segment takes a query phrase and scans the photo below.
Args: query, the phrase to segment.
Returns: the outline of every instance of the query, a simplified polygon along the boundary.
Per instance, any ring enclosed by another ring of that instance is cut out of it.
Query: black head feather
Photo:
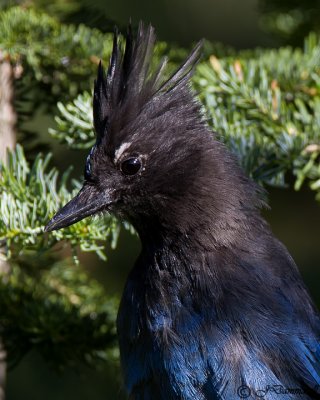
[[[154,29],[150,24],[147,28],[140,22],[136,37],[134,37],[130,25],[127,32],[124,53],[121,49],[117,31],[114,34],[113,48],[109,66],[106,76],[101,62],[100,62],[94,88],[93,106],[94,120],[94,125],[98,141],[107,133],[113,122],[122,120],[121,128],[131,119],[136,116],[151,99],[177,89],[188,81],[193,70],[201,55],[201,43],[200,41],[183,64],[168,80],[164,81],[164,71],[167,62],[166,58],[162,59],[156,71],[151,74],[150,67],[156,39]]]
[[[106,209],[129,220],[144,237],[150,238],[150,230],[167,237],[170,233],[188,235],[200,230],[204,233],[200,236],[209,243],[230,243],[241,229],[247,228],[253,220],[257,226],[261,223],[256,211],[262,204],[257,195],[257,187],[245,177],[234,158],[214,136],[203,117],[200,105],[189,87],[189,80],[201,54],[201,41],[197,44],[185,62],[166,80],[164,72],[167,59],[161,61],[155,70],[151,66],[155,43],[155,34],[152,26],[146,27],[141,23],[135,36],[129,26],[124,51],[116,31],[109,66],[106,75],[100,63],[94,89],[93,110],[97,142],[88,156],[85,171],[85,182],[81,198],[87,216],[90,211],[87,205],[88,199],[99,199],[92,213]],[[189,217],[197,214],[197,218]]]
[[[246,178],[231,155],[224,149],[223,145],[215,140],[202,115],[201,107],[189,87],[189,81],[195,67],[201,56],[201,41],[197,44],[185,61],[169,78],[165,79],[166,58],[162,59],[155,71],[151,67],[155,44],[155,35],[153,26],[145,27],[141,22],[137,33],[134,37],[130,26],[127,33],[124,52],[116,31],[114,37],[113,49],[108,70],[106,76],[100,63],[94,93],[94,124],[97,136],[97,145],[88,160],[96,182],[102,187],[117,186],[118,203],[112,210],[130,220],[140,232],[156,225],[159,232],[167,223],[170,230],[177,226],[181,232],[196,231],[197,226],[209,225],[208,241],[213,242],[212,233],[220,230],[219,241],[229,242],[237,230],[240,223],[244,225],[248,222],[247,214],[255,213],[262,203],[257,195],[258,188]],[[125,157],[129,157],[127,168],[137,168],[141,165],[138,178],[117,178],[116,183],[111,183],[114,166],[121,173],[124,169],[122,163]],[[189,219],[190,214],[199,214],[200,210],[203,219]]]

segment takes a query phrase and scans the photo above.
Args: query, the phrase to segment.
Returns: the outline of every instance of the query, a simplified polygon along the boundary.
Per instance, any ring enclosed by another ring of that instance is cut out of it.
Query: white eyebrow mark
[[[132,143],[130,142],[124,142],[126,143],[122,143],[120,147],[115,151],[114,162],[117,162],[123,153],[129,148]]]

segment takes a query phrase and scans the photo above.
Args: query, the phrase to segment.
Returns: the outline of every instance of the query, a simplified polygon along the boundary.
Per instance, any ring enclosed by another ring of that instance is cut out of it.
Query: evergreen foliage
[[[10,364],[15,364],[29,350],[34,346],[49,362],[57,367],[80,361],[97,363],[97,359],[106,359],[115,354],[115,329],[116,301],[107,297],[101,285],[91,279],[79,265],[74,265],[70,262],[57,263],[55,253],[67,245],[72,247],[75,261],[77,261],[76,251],[78,246],[82,251],[93,251],[105,260],[104,246],[107,238],[115,245],[120,228],[113,217],[96,218],[92,224],[83,222],[67,229],[48,235],[43,234],[43,227],[55,211],[69,200],[72,194],[67,190],[68,170],[59,180],[56,168],[48,169],[50,155],[44,158],[38,155],[31,168],[26,160],[21,146],[17,145],[16,151],[10,155],[7,165],[0,165],[0,243],[3,247],[1,255],[10,260],[13,269],[0,280],[0,312],[2,317],[0,331],[8,351]],[[80,184],[73,181],[74,192]]]
[[[99,30],[82,25],[62,24],[55,19],[44,13],[32,9],[23,9],[19,7],[13,7],[0,13],[0,29],[1,33],[0,46],[2,57],[7,56],[15,63],[21,64],[26,71],[22,76],[24,88],[30,90],[37,83],[41,93],[46,95],[45,102],[50,104],[53,100],[56,104],[57,99],[71,99],[83,90],[91,90],[100,59],[108,60],[111,52],[113,35],[109,33],[103,33]],[[163,42],[159,42],[156,47],[158,56],[169,55],[171,61],[178,62],[187,54],[186,50],[173,48],[171,52],[169,46]]]
[[[43,228],[55,211],[69,200],[79,186],[79,182],[69,182],[68,172],[61,176],[55,168],[49,168],[50,156],[43,158],[40,154],[30,166],[21,147],[17,146],[16,151],[11,154],[8,163],[0,167],[0,255],[10,261],[13,270],[0,281],[0,311],[3,316],[0,329],[8,350],[10,363],[14,364],[32,347],[36,347],[48,361],[57,366],[72,362],[108,359],[114,354],[115,332],[114,327],[116,302],[108,297],[98,283],[89,278],[79,265],[70,265],[71,261],[57,262],[56,251],[62,247],[71,246],[75,261],[77,249],[94,252],[103,258],[106,237],[115,246],[120,226],[119,222],[109,216],[88,222],[82,221],[66,229],[48,234],[43,234]],[[320,42],[318,36],[312,34],[306,39],[304,49],[258,50],[238,53],[206,42],[204,59],[197,68],[193,81],[207,119],[218,135],[238,157],[239,161],[250,175],[260,183],[285,186],[289,184],[288,176],[294,176],[295,187],[298,191],[306,180],[320,201],[320,70]],[[108,60],[111,48],[111,35],[83,26],[64,25],[48,15],[29,9],[13,7],[0,13],[0,57],[8,57],[14,66],[21,66],[23,72],[14,84],[17,96],[16,106],[20,125],[27,107],[33,112],[39,104],[50,106],[58,104],[55,127],[50,129],[51,136],[74,149],[89,149],[95,141],[92,125],[92,101],[91,90],[99,59]],[[170,70],[182,59],[187,51],[159,43],[156,48],[158,58],[167,53],[171,59]]]
[[[61,143],[65,143],[72,148],[77,149],[87,149],[93,146],[95,141],[95,137],[93,129],[92,96],[89,92],[84,92],[78,95],[73,101],[64,104],[60,102],[57,104],[59,113],[55,118],[57,126],[56,128],[50,128],[49,133]]]
[[[302,45],[304,37],[308,35],[311,30],[318,33],[320,32],[319,16],[320,16],[319,0],[306,0],[302,2],[298,0],[259,0],[259,8],[262,13],[261,24],[264,28],[284,43],[292,45]]]
[[[304,49],[282,48],[278,50],[260,50],[253,52],[241,52],[235,57],[221,59],[211,56],[209,62],[205,62],[200,65],[194,79],[200,98],[204,105],[209,122],[220,137],[233,152],[238,155],[241,164],[254,179],[262,183],[285,186],[289,175],[295,176],[295,189],[299,190],[305,180],[316,193],[316,197],[320,202],[320,167],[319,163],[320,145],[320,81],[319,77],[320,67],[320,43],[318,35],[310,34],[305,41]]]
[[[105,245],[104,241],[109,238],[115,245],[118,233],[117,225],[113,217],[96,218],[92,224],[83,221],[73,227],[47,235],[43,235],[43,227],[54,212],[71,199],[72,195],[66,188],[66,182],[69,175],[68,171],[62,176],[58,185],[58,171],[54,168],[47,170],[50,158],[50,154],[44,159],[39,155],[30,168],[25,158],[21,146],[17,145],[16,152],[10,154],[8,164],[0,166],[0,189],[1,201],[0,238],[5,244],[7,257],[19,263],[20,257],[31,251],[42,254],[51,249],[59,242],[65,242],[71,245],[74,251],[78,245],[82,251],[95,251],[101,258],[106,259],[103,250]],[[73,196],[79,188],[80,184],[74,181]]]
[[[88,28],[82,24],[78,26],[61,24],[56,20],[45,13],[41,13],[33,9],[23,9],[19,7],[12,7],[0,14],[0,29],[1,33],[0,48],[3,56],[8,55],[13,62],[20,63],[26,70],[22,76],[24,88],[33,89],[36,83],[41,86],[36,89],[42,89],[46,96],[45,103],[56,102],[58,98],[71,98],[80,91],[91,88],[91,80],[95,75],[98,62],[100,58],[107,59],[111,51],[112,45],[112,34],[104,34],[97,30]]]
[[[96,367],[102,362],[109,361],[116,361],[118,357],[118,351],[116,345],[115,319],[116,315],[117,301],[111,298],[107,298],[102,286],[91,278],[81,267],[72,265],[68,260],[48,265],[48,259],[36,253],[17,264],[12,263],[11,273],[0,281],[1,334],[9,355],[9,366],[14,367],[27,352],[33,348],[43,355],[44,359],[55,368],[62,368],[68,365],[77,366],[81,363]]]

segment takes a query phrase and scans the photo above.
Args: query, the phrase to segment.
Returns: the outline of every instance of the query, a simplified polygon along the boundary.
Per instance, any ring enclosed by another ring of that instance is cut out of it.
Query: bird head
[[[151,72],[152,55],[155,43],[154,29],[140,24],[136,37],[128,30],[124,51],[121,50],[117,34],[115,34],[110,64],[106,74],[100,62],[94,88],[93,105],[94,127],[96,134],[96,141],[86,160],[83,186],[78,195],[63,207],[51,220],[46,227],[46,231],[56,230],[70,225],[88,216],[105,211],[113,213],[131,222],[141,235],[148,235],[150,230],[165,231],[178,227],[183,234],[192,230],[195,224],[201,224],[200,218],[190,218],[190,215],[205,215],[204,219],[211,220],[218,217],[209,213],[214,209],[218,213],[229,203],[233,202],[223,182],[230,184],[232,175],[237,175],[237,168],[234,174],[227,165],[234,165],[218,142],[214,140],[212,132],[208,128],[201,113],[200,106],[190,88],[189,80],[201,54],[201,43],[198,43],[182,65],[167,80],[165,77],[166,58],[161,61],[155,71]],[[233,195],[239,191],[237,182]]]

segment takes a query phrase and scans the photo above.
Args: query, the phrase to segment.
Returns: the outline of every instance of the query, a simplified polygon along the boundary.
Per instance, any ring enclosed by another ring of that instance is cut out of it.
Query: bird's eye
[[[142,165],[140,159],[135,157],[131,157],[123,161],[120,166],[121,172],[125,174],[126,175],[133,175],[137,174],[140,170]]]

